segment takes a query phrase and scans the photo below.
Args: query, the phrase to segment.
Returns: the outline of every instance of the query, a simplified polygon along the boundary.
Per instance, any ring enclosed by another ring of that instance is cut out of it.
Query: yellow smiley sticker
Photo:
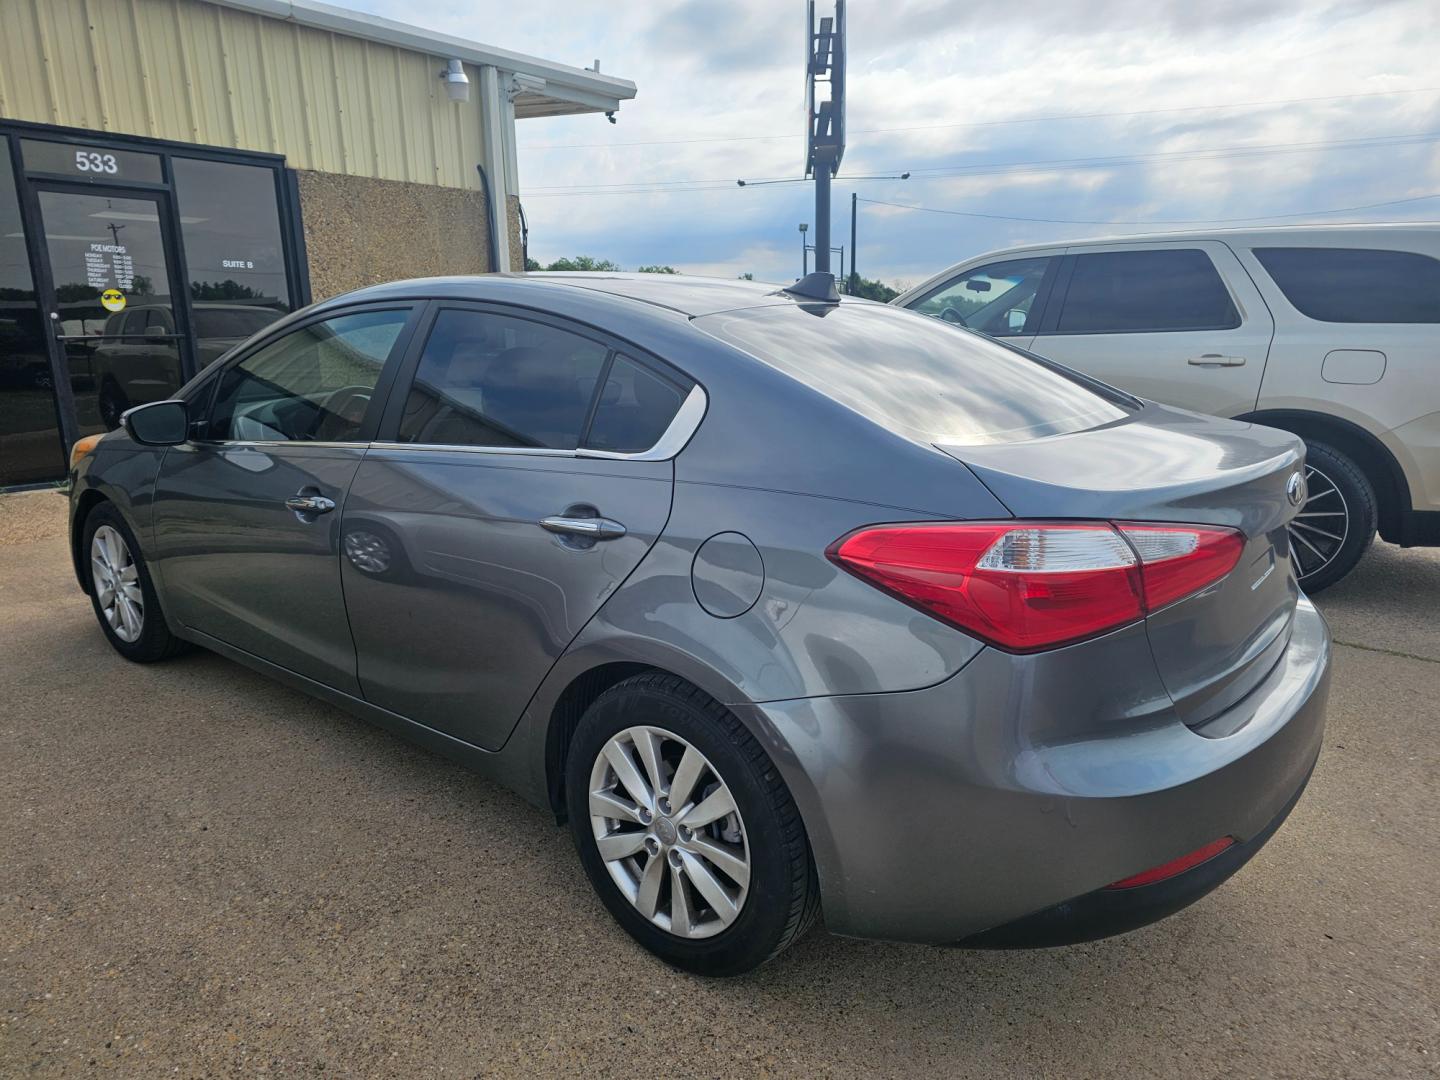
[[[100,302],[107,311],[114,312],[123,311],[126,305],[126,296],[117,289],[106,289],[101,293]]]

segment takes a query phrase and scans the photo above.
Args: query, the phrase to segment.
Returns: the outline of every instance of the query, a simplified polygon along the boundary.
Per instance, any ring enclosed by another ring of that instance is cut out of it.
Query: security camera
[[[470,95],[470,80],[464,71],[462,61],[458,59],[452,59],[447,62],[447,67],[439,73],[439,78],[444,81],[446,93],[451,101],[461,103],[468,102]]]
[[[615,115],[613,111],[607,111],[605,115],[607,119],[612,125],[617,123]]]

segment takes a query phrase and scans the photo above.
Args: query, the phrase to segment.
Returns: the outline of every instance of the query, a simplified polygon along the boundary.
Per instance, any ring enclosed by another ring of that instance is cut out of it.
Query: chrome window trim
[[[479,454],[574,458],[648,462],[668,460],[683,450],[697,430],[708,408],[708,396],[699,384],[695,382],[665,431],[653,446],[646,451],[627,453],[584,448],[567,449],[380,441],[374,441],[369,446],[378,450],[475,453]]]

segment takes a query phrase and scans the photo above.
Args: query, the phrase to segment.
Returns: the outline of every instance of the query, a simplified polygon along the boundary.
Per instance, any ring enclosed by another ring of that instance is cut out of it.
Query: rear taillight
[[[875,526],[856,531],[833,544],[826,554],[845,570],[920,609],[1009,652],[1033,652],[1079,641],[1139,620],[1149,612],[1198,591],[1224,576],[1237,562],[1244,540],[1235,531],[1207,526],[1013,521],[989,523],[927,523]]]

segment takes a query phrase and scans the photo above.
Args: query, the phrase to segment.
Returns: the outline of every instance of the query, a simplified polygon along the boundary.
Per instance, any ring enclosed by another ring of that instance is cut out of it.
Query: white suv
[[[1351,570],[1375,535],[1404,546],[1440,545],[1440,225],[1346,225],[1177,233],[1016,248],[967,259],[891,302],[997,337],[1145,397],[1189,409],[1283,428],[1303,437],[1308,445],[1308,499],[1290,531],[1297,569],[1307,591],[1322,589]]]

